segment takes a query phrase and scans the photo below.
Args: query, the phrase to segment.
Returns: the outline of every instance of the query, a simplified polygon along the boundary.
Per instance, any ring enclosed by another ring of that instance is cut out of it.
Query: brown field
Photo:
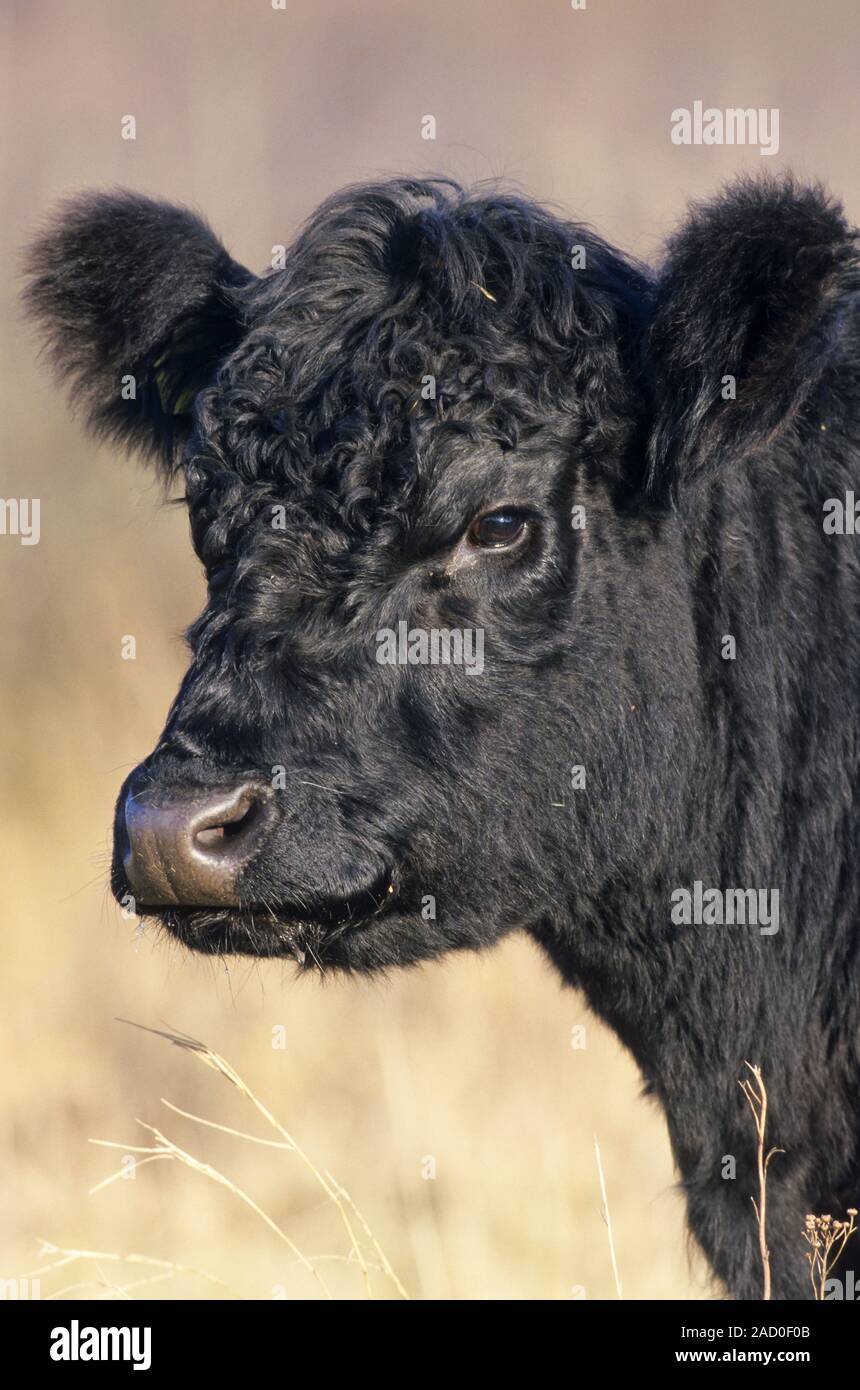
[[[0,1280],[37,1271],[39,1237],[63,1249],[103,1253],[42,1274],[42,1297],[78,1286],[99,1297],[161,1273],[138,1291],[149,1297],[320,1297],[321,1285],[289,1244],[234,1191],[178,1161],[158,1161],[91,1195],[124,1156],[90,1143],[151,1144],[145,1121],[251,1197],[321,1274],[335,1297],[362,1298],[368,1291],[340,1213],[298,1155],[207,1128],[168,1110],[161,1098],[220,1125],[277,1139],[242,1095],[191,1055],[116,1020],[191,1033],[224,1055],[314,1161],[349,1191],[411,1297],[461,1299],[615,1297],[593,1143],[599,1136],[625,1298],[709,1297],[702,1265],[689,1257],[663,1120],[640,1092],[634,1063],[523,939],[480,959],[464,957],[376,982],[297,980],[288,967],[195,960],[124,921],[104,889],[113,803],[123,773],[152,747],[185,663],[180,632],[198,611],[203,590],[179,508],[161,507],[157,487],[135,464],[87,441],[35,360],[35,342],[16,305],[17,251],[57,196],[85,186],[124,184],[202,208],[239,259],[260,270],[323,196],[344,182],[401,170],[508,179],[567,208],[637,255],[652,256],[690,196],[705,196],[735,171],[790,168],[829,183],[858,219],[857,12],[852,0],[730,0],[710,7],[681,0],[593,0],[578,14],[563,0],[320,1],[275,12],[268,0],[19,0],[2,11],[6,213],[2,233],[2,496],[41,498],[40,545],[0,536],[2,808]],[[700,97],[709,104],[780,107],[782,149],[773,160],[747,148],[677,148],[668,141],[669,112]],[[170,1270],[107,1258],[132,1252],[184,1268]],[[420,139],[420,118],[429,111],[439,122],[435,144]],[[374,1295],[397,1296],[390,1278],[369,1270]],[[138,140],[120,140],[120,118],[136,115]],[[136,635],[137,660],[120,659],[122,635]],[[571,1049],[571,1028],[587,1023],[587,1048]]]

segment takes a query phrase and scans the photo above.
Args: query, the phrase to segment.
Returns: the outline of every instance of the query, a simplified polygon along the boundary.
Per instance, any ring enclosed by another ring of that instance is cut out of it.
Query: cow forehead
[[[208,569],[229,567],[240,553],[314,586],[372,566],[415,524],[427,529],[429,544],[438,519],[441,531],[469,521],[469,509],[507,501],[505,479],[540,449],[543,437],[560,434],[559,420],[573,421],[569,384],[565,380],[558,418],[553,418],[545,383],[552,364],[505,332],[484,335],[417,333],[406,324],[397,332],[365,322],[346,352],[338,316],[291,319],[288,314],[253,328],[196,403],[196,426],[186,454],[186,482],[195,546]],[[515,387],[510,377],[522,354],[528,355],[528,383]]]
[[[227,389],[209,397],[186,456],[186,489],[193,516],[198,513],[203,527],[218,521],[218,530],[269,526],[279,533],[331,533],[332,544],[339,550],[343,537],[364,538],[373,527],[383,527],[427,511],[433,503],[471,505],[515,499],[491,495],[509,485],[522,490],[535,461],[556,450],[564,421],[533,425],[526,412],[479,399],[382,396],[371,409],[346,400],[341,414],[321,420],[317,410],[284,404],[282,397],[251,402]]]
[[[477,514],[502,505],[526,505],[538,510],[551,506],[558,464],[566,459],[554,440],[534,439],[515,448],[503,448],[498,440],[472,432],[452,436],[415,438],[388,454],[380,448],[350,454],[303,459],[283,446],[279,455],[269,455],[266,471],[244,468],[240,457],[228,468],[198,455],[189,465],[187,493],[195,548],[208,569],[271,564],[299,581],[308,575],[312,584],[386,569],[392,559],[400,565],[454,543]]]

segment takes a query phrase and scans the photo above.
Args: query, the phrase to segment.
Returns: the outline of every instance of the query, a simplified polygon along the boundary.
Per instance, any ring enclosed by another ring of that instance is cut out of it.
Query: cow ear
[[[72,396],[95,435],[114,439],[154,460],[169,478],[191,429],[193,400],[242,336],[241,289],[256,278],[233,260],[205,222],[189,210],[128,192],[86,194],[67,203],[27,253],[25,302],[44,333],[47,354],[60,379],[68,381]]]
[[[745,454],[802,425],[804,408],[840,348],[845,352],[846,329],[860,290],[856,232],[848,226],[840,210],[820,189],[799,187],[791,180],[761,179],[736,183],[713,203],[693,209],[687,222],[670,243],[658,286],[647,348],[646,374],[650,384],[653,423],[648,448],[649,487],[653,497],[674,497],[686,481],[715,467],[721,458]]]

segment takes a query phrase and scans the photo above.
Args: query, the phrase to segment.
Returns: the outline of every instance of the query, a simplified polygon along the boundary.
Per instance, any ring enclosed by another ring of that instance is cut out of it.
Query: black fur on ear
[[[155,460],[169,478],[191,428],[193,400],[243,335],[238,292],[256,278],[233,260],[205,222],[187,209],[122,190],[81,195],[63,205],[46,231],[27,251],[25,302],[43,331],[47,354],[60,379],[70,382],[72,397],[96,436],[114,439]]]
[[[686,481],[714,467],[723,456],[749,453],[794,426],[844,338],[844,330],[859,290],[857,232],[848,225],[840,208],[820,188],[799,186],[790,178],[741,179],[710,204],[694,207],[687,222],[670,242],[658,286],[647,354],[654,421],[648,449],[648,485],[654,498],[673,498]],[[733,389],[723,378],[734,377],[736,398],[722,398]]]

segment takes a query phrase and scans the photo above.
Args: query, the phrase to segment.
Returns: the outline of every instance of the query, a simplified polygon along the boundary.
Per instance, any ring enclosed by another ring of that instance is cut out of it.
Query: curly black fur
[[[490,944],[513,928],[528,930],[629,1047],[665,1111],[695,1233],[731,1294],[755,1298],[761,1281],[750,1196],[755,1190],[753,1130],[738,1083],[747,1060],[761,1065],[770,1095],[769,1142],[786,1151],[770,1165],[769,1234],[777,1298],[807,1297],[803,1216],[860,1204],[860,715],[860,569],[856,539],[823,533],[822,503],[859,485],[858,262],[855,234],[823,192],[786,182],[741,183],[688,217],[656,274],[633,264],[590,232],[514,195],[463,191],[449,181],[405,179],[343,191],[314,214],[280,270],[259,279],[240,269],[195,215],[125,193],[78,200],[32,250],[30,301],[94,428],[155,455],[167,478],[184,478],[194,544],[209,577],[209,603],[189,635],[192,660],[157,749],[130,778],[119,800],[114,890],[123,895],[122,851],[124,791],[286,772],[276,832],[242,878],[244,910],[164,911],[166,926],[199,950],[295,955],[312,965],[367,971]],[[454,666],[378,666],[373,635],[403,620],[414,626],[483,629],[486,670],[477,678]],[[694,884],[779,890],[780,931],[672,924],[670,895]],[[524,512],[526,541],[509,553],[466,553],[463,538],[473,517],[505,503]],[[135,402],[119,398],[125,374],[140,382]],[[585,766],[586,789],[570,789],[570,766]],[[725,634],[737,640],[737,660],[722,659]],[[585,530],[571,527],[572,507],[585,507]]]

